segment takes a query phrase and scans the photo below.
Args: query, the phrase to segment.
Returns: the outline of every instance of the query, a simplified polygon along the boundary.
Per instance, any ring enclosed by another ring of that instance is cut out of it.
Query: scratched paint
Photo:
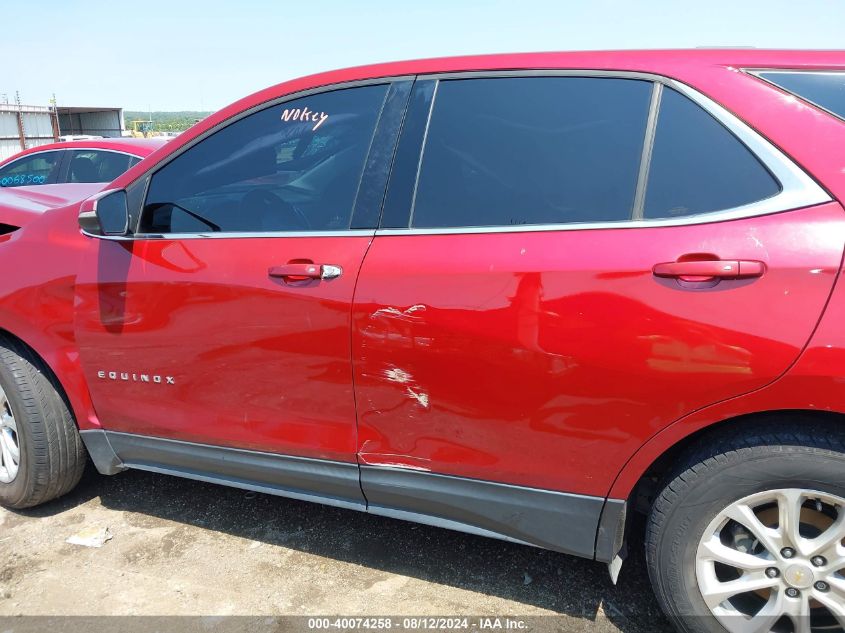
[[[412,378],[411,374],[399,368],[394,367],[384,370],[383,374],[389,381],[403,384],[411,382]]]
[[[429,397],[427,393],[414,391],[411,387],[407,387],[406,392],[410,397],[418,402],[424,409],[429,409]]]
[[[415,304],[404,310],[390,306],[375,311],[370,318],[376,318],[386,316],[400,318],[414,317],[419,312],[423,312],[426,310],[426,306],[421,304]]]

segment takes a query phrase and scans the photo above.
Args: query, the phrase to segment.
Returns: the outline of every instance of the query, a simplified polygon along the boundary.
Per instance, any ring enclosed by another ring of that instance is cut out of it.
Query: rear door
[[[613,478],[636,448],[655,431],[697,408],[759,388],[785,371],[808,339],[830,293],[845,242],[845,215],[811,179],[740,121],[689,88],[636,76],[532,76],[448,78],[418,82],[398,151],[380,229],[363,265],[354,304],[354,359],[363,489],[371,504],[433,514],[535,542],[526,511],[537,489],[575,494],[554,498],[562,516],[592,525],[574,537],[557,522],[550,539],[571,539],[565,548],[591,554],[597,518]],[[445,490],[437,502],[429,493]]]
[[[230,481],[272,481],[274,486],[315,488],[329,497],[361,501],[355,462],[357,438],[350,358],[350,311],[358,270],[372,238],[386,179],[384,157],[391,155],[409,88],[407,81],[329,90],[270,105],[241,117],[197,143],[151,174],[137,235],[126,241],[91,240],[77,282],[76,333],[82,361],[99,420],[121,458],[130,465],[184,473],[215,473]],[[286,461],[280,457],[313,459],[320,462]]]

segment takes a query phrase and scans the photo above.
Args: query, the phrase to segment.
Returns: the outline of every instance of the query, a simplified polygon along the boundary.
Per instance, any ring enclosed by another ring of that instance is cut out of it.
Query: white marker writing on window
[[[324,112],[314,112],[305,107],[306,108],[285,109],[280,116],[283,121],[308,121],[316,123],[312,128],[312,131],[315,131],[328,119],[329,115]]]

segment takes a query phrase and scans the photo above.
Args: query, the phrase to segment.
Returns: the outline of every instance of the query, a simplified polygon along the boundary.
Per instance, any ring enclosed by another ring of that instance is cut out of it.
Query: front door
[[[77,282],[76,332],[83,364],[100,423],[123,448],[123,460],[144,467],[168,451],[181,453],[162,470],[201,471],[206,467],[225,469],[230,461],[249,462],[256,469],[274,467],[248,452],[276,454],[354,464],[357,443],[350,357],[350,312],[356,279],[374,228],[353,228],[369,168],[368,156],[390,86],[382,84],[324,92],[273,105],[238,119],[177,156],[152,174],[136,236],[128,241],[91,240]],[[205,446],[241,449],[209,466]],[[145,452],[138,437],[155,438],[157,451]],[[249,477],[233,470],[231,481]]]

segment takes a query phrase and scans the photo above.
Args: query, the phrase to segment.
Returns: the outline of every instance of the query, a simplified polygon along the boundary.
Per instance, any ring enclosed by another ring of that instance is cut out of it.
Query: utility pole
[[[57,106],[57,102],[55,93],[53,93],[50,101],[51,109],[51,122],[54,140],[56,142],[58,142],[60,134],[60,128],[59,124]]]
[[[19,137],[21,150],[27,149],[26,138],[24,126],[23,113],[22,111],[19,90],[15,92],[15,100],[17,108],[17,118]]]

